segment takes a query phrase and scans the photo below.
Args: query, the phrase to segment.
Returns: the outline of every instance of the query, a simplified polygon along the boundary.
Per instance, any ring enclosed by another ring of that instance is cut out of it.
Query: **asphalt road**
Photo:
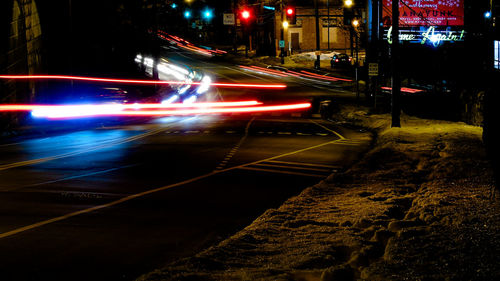
[[[369,146],[370,139],[367,133],[335,126],[330,122],[302,117],[291,118],[289,114],[271,114],[267,115],[241,115],[174,117],[153,119],[140,122],[97,125],[83,130],[62,131],[45,137],[36,136],[31,138],[0,144],[0,280],[131,280],[164,264],[195,253],[226,238],[250,223],[267,209],[277,207],[289,197],[350,165]],[[289,89],[282,91],[251,91],[219,90],[212,92],[212,97],[228,100],[252,96],[262,99],[309,99],[315,95],[329,95],[335,86],[325,89],[288,80]],[[215,75],[218,81],[283,81],[277,78],[241,71],[230,66],[196,60],[191,63]]]

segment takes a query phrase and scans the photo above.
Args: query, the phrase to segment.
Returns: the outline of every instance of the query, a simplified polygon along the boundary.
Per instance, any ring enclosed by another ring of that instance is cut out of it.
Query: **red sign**
[[[400,17],[400,22],[401,26],[460,26],[464,25],[464,0],[406,0],[399,3]],[[384,26],[392,26],[392,0],[383,0],[383,19]]]

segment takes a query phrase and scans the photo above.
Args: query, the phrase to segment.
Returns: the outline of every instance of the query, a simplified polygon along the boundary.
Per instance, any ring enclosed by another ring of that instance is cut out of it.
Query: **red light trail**
[[[57,110],[59,108],[72,109],[70,108],[76,109],[91,106],[96,109],[100,108],[105,108],[116,107],[117,109],[126,110],[157,109],[193,108],[214,108],[233,107],[237,107],[261,105],[263,103],[256,101],[239,101],[235,102],[204,102],[188,104],[178,103],[165,104],[157,103],[147,103],[125,104],[99,104],[77,105],[40,105],[18,104],[0,104],[0,112],[15,111],[30,111],[40,109],[53,109]]]
[[[264,105],[257,101],[238,101],[236,102],[221,102],[203,103],[183,104],[179,103],[173,104],[153,104],[149,103],[143,104],[98,104],[94,105],[90,104],[84,105],[37,105],[15,104],[8,104],[0,105],[0,112],[30,111],[34,117],[52,119],[63,119],[89,117],[108,116],[168,116],[191,115],[237,113],[268,112],[302,110],[312,107],[310,103],[283,104],[277,105]]]
[[[0,79],[30,80],[41,80],[45,79],[56,80],[71,80],[86,81],[97,82],[112,83],[133,84],[156,85],[160,84],[177,85],[201,85],[201,82],[194,82],[172,81],[150,80],[121,79],[110,78],[88,77],[77,76],[55,75],[0,75]],[[287,87],[286,85],[282,84],[256,84],[234,83],[210,83],[210,86],[218,87],[235,88],[251,88],[274,89],[283,89]]]
[[[294,110],[307,109],[311,107],[311,103],[302,103],[298,104],[277,105],[267,106],[238,107],[210,108],[187,109],[175,110],[146,111],[125,111],[109,115],[130,116],[157,116],[180,115],[210,114],[233,113],[244,113],[263,112],[286,111]]]
[[[323,75],[318,74],[306,71],[300,71],[303,73],[319,77],[319,78],[323,78],[328,80],[332,79],[341,81],[352,82],[352,80],[348,79],[341,78],[329,76]]]
[[[409,93],[413,94],[417,93],[424,92],[424,90],[409,88],[402,87],[401,90],[401,92]],[[392,91],[392,88],[390,87],[381,87],[382,90],[385,90]]]

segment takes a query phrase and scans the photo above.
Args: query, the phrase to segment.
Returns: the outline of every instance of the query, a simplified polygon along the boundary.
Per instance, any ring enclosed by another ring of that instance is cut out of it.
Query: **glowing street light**
[[[352,24],[354,27],[358,27],[359,26],[359,22],[356,18],[355,20],[353,20]]]
[[[344,0],[344,6],[346,7],[350,7],[354,5],[352,4],[354,4],[352,0]]]
[[[289,22],[287,21],[283,21],[283,28],[286,29],[288,28],[289,24]]]

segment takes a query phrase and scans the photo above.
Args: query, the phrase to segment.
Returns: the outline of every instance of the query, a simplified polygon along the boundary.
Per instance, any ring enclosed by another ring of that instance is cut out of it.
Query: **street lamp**
[[[359,101],[359,72],[358,74],[359,68],[359,61],[358,36],[359,35],[357,29],[358,28],[360,23],[358,19],[353,19],[352,24],[351,30],[353,31],[355,38],[355,42],[356,50],[355,48],[356,53],[355,68],[356,88],[356,100]],[[352,35],[351,37],[351,47],[352,45]]]
[[[283,28],[286,29],[288,28],[289,24],[289,22],[287,21],[283,21]]]
[[[352,7],[354,3],[353,2],[352,0],[344,0],[344,6],[350,8],[348,7]]]

